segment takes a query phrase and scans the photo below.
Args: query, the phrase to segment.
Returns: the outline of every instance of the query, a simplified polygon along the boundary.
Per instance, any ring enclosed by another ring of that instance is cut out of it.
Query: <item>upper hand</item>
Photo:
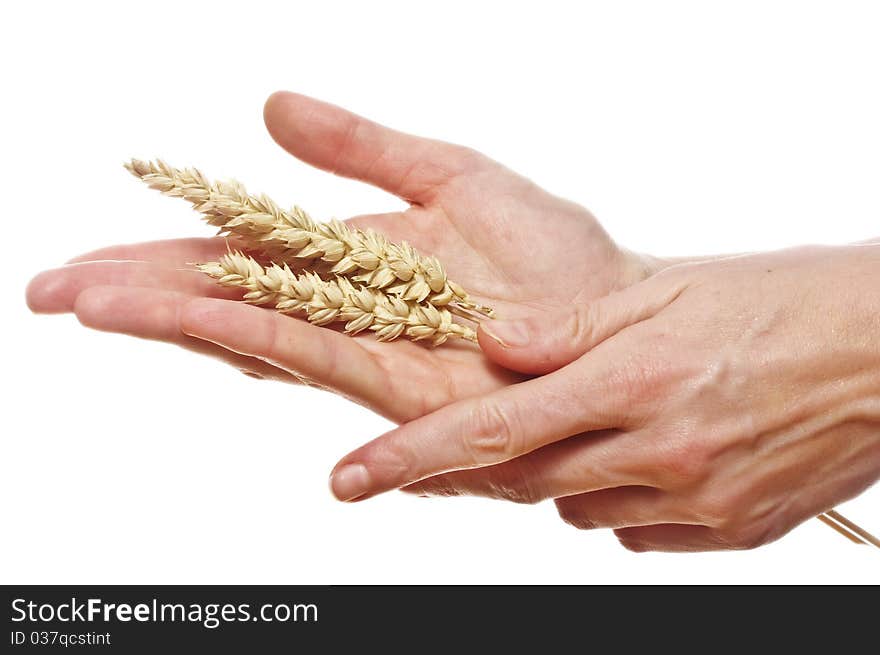
[[[457,402],[392,431],[348,455],[337,465],[333,488],[341,499],[360,499],[398,487],[425,494],[473,494],[530,502],[553,497],[563,518],[577,527],[615,528],[622,542],[633,549],[688,550],[752,547],[777,538],[801,522],[859,493],[880,477],[880,349],[876,338],[880,313],[880,246],[809,248],[675,266],[621,292],[541,318],[487,324],[506,345],[479,335],[488,358],[513,369],[532,372],[561,369],[481,397]]]
[[[406,211],[354,217],[352,223],[378,230],[393,240],[406,240],[425,252],[438,256],[451,275],[480,301],[496,308],[499,315],[510,318],[584,302],[639,281],[656,269],[659,263],[619,249],[587,210],[551,195],[524,178],[468,148],[396,132],[331,105],[291,93],[277,93],[269,99],[264,110],[266,124],[274,139],[292,154],[317,167],[378,186],[409,202]],[[493,391],[525,378],[489,361],[470,344],[449,345],[433,350],[409,342],[378,343],[368,335],[354,338],[270,311],[233,302],[241,293],[219,287],[200,273],[183,269],[188,262],[212,260],[227,249],[226,239],[177,240],[107,248],[79,257],[66,266],[42,273],[28,286],[28,303],[37,312],[73,311],[84,324],[95,328],[166,341],[220,358],[253,376],[309,383],[341,393],[398,422],[412,419],[454,401]]]

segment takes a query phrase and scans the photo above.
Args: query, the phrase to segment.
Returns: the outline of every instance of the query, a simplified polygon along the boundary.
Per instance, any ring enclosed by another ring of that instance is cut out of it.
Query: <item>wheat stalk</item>
[[[450,338],[461,338],[476,342],[476,334],[473,329],[453,322],[451,313],[430,303],[420,303],[389,294],[382,290],[355,283],[344,277],[336,277],[325,280],[313,272],[294,273],[287,264],[263,266],[251,257],[237,251],[228,253],[218,261],[198,265],[199,270],[217,279],[220,285],[245,289],[244,301],[258,305],[271,305],[283,313],[305,313],[310,323],[321,326],[344,320],[346,333],[353,335],[365,330],[372,330],[380,341],[391,341],[405,334],[415,341],[427,340],[434,346],[441,345]]]
[[[131,173],[164,194],[185,199],[222,233],[239,235],[274,261],[286,262],[296,268],[315,267],[314,262],[321,262],[325,271],[331,275],[347,276],[371,288],[383,290],[406,301],[429,302],[435,306],[447,306],[455,313],[477,312],[485,316],[493,316],[492,310],[472,301],[461,286],[448,279],[437,257],[421,255],[408,243],[394,244],[375,231],[352,228],[337,220],[324,223],[315,221],[298,206],[287,212],[265,195],[253,196],[238,181],[210,182],[197,168],[177,169],[160,160],[149,162],[133,159],[124,165]]]

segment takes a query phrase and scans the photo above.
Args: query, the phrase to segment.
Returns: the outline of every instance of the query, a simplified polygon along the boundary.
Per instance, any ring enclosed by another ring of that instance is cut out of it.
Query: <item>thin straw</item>
[[[829,510],[829,511],[816,517],[827,525],[856,543],[863,544],[871,544],[880,549],[880,540],[863,528],[851,521],[835,510]]]
[[[843,526],[840,525],[826,514],[819,514],[816,518],[851,541],[860,545],[864,545],[866,542]]]

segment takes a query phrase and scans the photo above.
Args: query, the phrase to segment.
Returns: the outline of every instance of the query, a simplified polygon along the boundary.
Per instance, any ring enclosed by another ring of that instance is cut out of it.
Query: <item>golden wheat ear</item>
[[[373,331],[379,340],[390,341],[405,335],[415,341],[425,340],[437,347],[453,337],[476,342],[476,333],[472,328],[453,322],[451,312],[433,305],[404,299],[350,280],[344,277],[336,277],[326,280],[311,272],[295,273],[286,265],[273,264],[265,267],[254,259],[240,252],[232,252],[221,257],[219,261],[198,265],[199,270],[215,278],[223,286],[240,288],[245,291],[244,300],[252,304],[270,306],[284,313],[302,313],[312,324],[325,325],[335,322],[344,322],[344,332],[354,335],[365,330]]]
[[[345,276],[370,288],[382,290],[405,301],[427,302],[436,307],[444,307],[457,314],[476,313],[484,317],[493,317],[493,310],[474,302],[460,285],[448,279],[440,262],[434,257],[422,255],[407,243],[395,244],[374,231],[357,229],[335,220],[325,223],[314,221],[304,210],[295,206],[287,212],[265,195],[256,196],[249,194],[243,185],[235,181],[211,182],[196,168],[177,169],[160,160],[146,161],[133,159],[125,164],[127,170],[153,188],[168,196],[179,197],[191,203],[209,224],[219,228],[221,234],[234,234],[240,237],[253,249],[263,253],[273,261],[286,264],[294,269],[310,269],[323,274]]]

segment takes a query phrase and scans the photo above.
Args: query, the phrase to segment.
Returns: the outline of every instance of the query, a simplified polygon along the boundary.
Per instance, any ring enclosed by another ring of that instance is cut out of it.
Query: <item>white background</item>
[[[878,552],[851,544],[816,520],[758,551],[693,555],[634,554],[620,548],[610,532],[578,532],[559,521],[551,502],[529,507],[472,499],[417,499],[394,493],[351,507],[331,500],[325,480],[336,459],[389,426],[367,411],[323,392],[261,382],[169,346],[85,330],[70,316],[30,316],[24,302],[24,286],[34,273],[101,245],[211,233],[184,204],[145,190],[120,167],[124,158],[161,156],[178,165],[197,165],[213,176],[234,176],[284,203],[297,202],[319,218],[385,210],[402,204],[384,193],[310,169],[275,146],[261,124],[262,102],[273,89],[286,88],[329,100],[392,126],[474,146],[560,194],[589,206],[619,242],[635,250],[676,255],[774,248],[806,242],[842,242],[880,235],[880,17],[876,4],[843,2],[505,3],[163,3],[16,3],[5,8],[0,30],[4,260],[2,446],[0,457],[0,581],[7,583],[710,582],[880,582]],[[880,532],[880,487],[841,508],[856,521]]]

